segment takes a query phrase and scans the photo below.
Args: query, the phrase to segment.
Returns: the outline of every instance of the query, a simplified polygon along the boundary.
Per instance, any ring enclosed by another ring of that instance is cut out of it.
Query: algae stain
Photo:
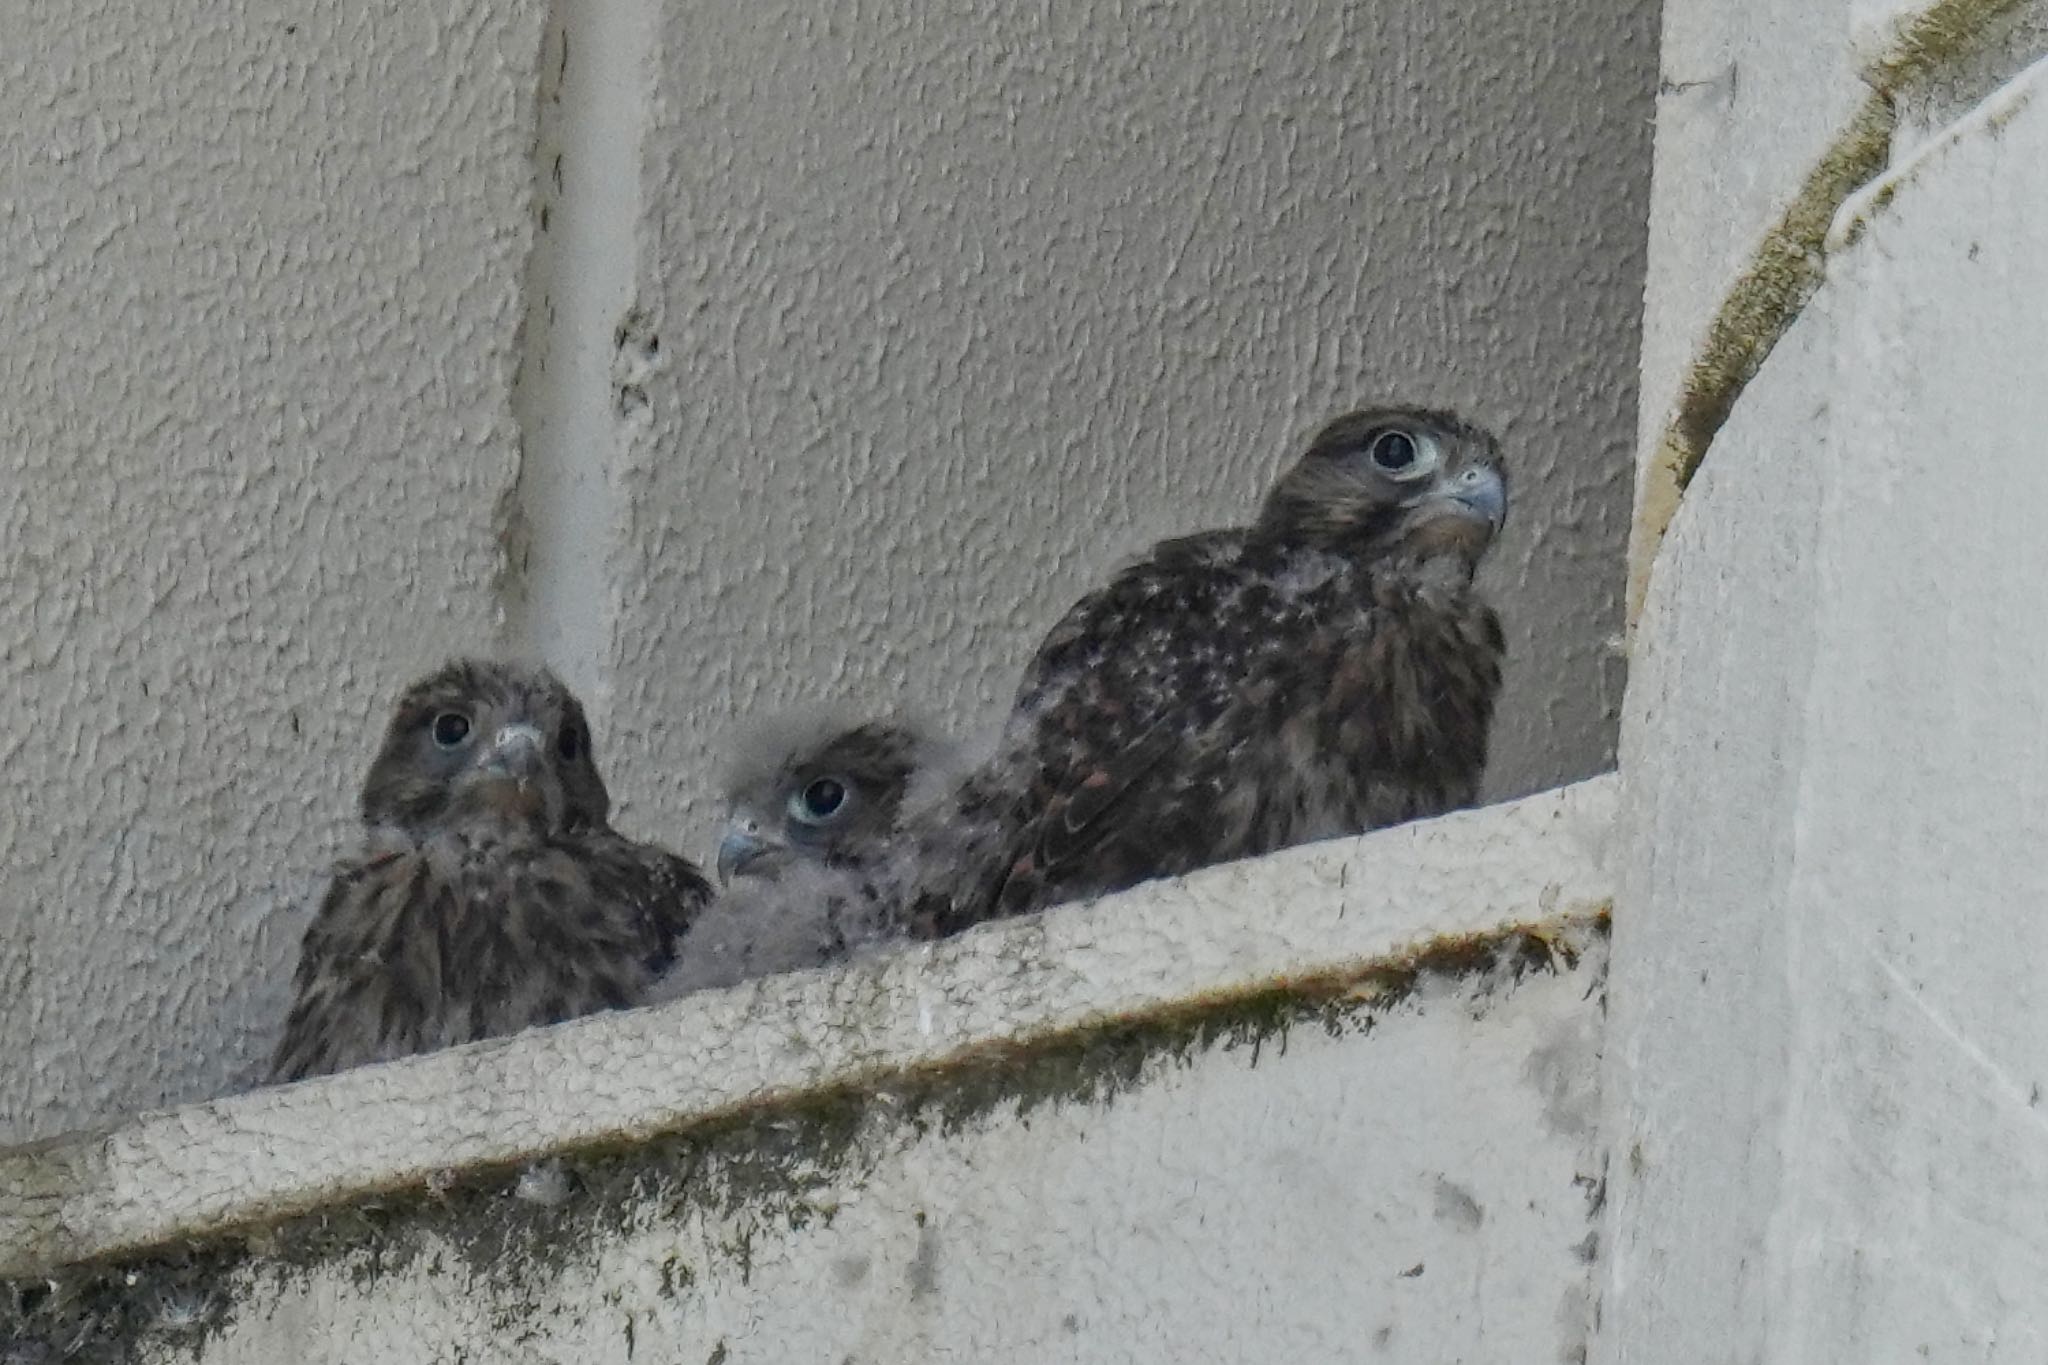
[[[0,1339],[61,1343],[66,1361],[126,1360],[171,1338],[147,1308],[173,1291],[220,1304],[200,1340],[232,1323],[234,1306],[274,1297],[323,1274],[365,1298],[393,1275],[461,1273],[498,1297],[508,1333],[535,1314],[565,1270],[590,1267],[620,1237],[702,1218],[734,1227],[723,1249],[750,1283],[756,1228],[777,1224],[793,1232],[830,1226],[846,1191],[862,1187],[885,1154],[931,1132],[952,1136],[1001,1112],[1025,1121],[1038,1106],[1102,1105],[1157,1074],[1214,1052],[1245,1051],[1248,1065],[1306,1025],[1334,1037],[1367,1034],[1429,979],[1484,976],[1487,999],[1533,974],[1576,969],[1586,941],[1607,936],[1606,913],[1584,919],[1439,940],[1400,958],[1225,996],[1197,999],[896,1074],[864,1077],[712,1117],[670,1134],[548,1153],[568,1178],[569,1197],[551,1204],[518,1197],[530,1160],[463,1170],[443,1186],[377,1194],[263,1226],[223,1232],[202,1243],[62,1267],[48,1276],[0,1283]],[[937,1229],[923,1225],[909,1285],[914,1298],[937,1292],[940,1249]],[[672,1254],[659,1265],[661,1294],[671,1298],[698,1282],[697,1272]]]

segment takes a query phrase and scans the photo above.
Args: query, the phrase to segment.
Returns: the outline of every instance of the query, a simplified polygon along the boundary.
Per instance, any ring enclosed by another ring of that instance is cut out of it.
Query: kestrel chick
[[[950,780],[954,749],[910,721],[895,718],[850,724],[832,714],[777,718],[740,734],[725,778],[730,814],[716,855],[722,893],[690,930],[681,960],[657,993],[664,999],[761,976],[816,967],[845,957],[884,934],[871,878],[882,864],[906,797]]]
[[[906,848],[897,897],[914,930],[929,934],[1316,839],[1355,833],[1450,810],[1474,799],[1484,766],[1505,646],[1499,621],[1471,580],[1506,518],[1506,481],[1494,438],[1453,415],[1406,406],[1358,411],[1327,424],[1273,487],[1253,525],[1164,541],[1078,602],[1048,636],[1027,669],[998,755],[899,842]]]
[[[775,876],[797,859],[831,866],[870,867],[881,854],[913,781],[926,779],[945,762],[946,748],[910,722],[890,718],[848,725],[830,717],[784,717],[742,735],[726,781],[730,816],[716,856],[721,882],[745,876]]]
[[[292,1080],[642,1003],[650,984],[672,963],[680,936],[711,893],[696,866],[659,848],[630,841],[608,827],[609,797],[594,761],[588,724],[576,699],[549,672],[499,663],[459,659],[412,686],[401,698],[361,791],[364,836],[358,850],[338,864],[301,949],[292,1010],[271,1067],[273,1080]]]

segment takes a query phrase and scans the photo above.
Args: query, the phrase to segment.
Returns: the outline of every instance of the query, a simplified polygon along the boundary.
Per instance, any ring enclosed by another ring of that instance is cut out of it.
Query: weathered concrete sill
[[[839,970],[762,981],[649,1010],[606,1016],[320,1080],[139,1117],[121,1126],[0,1154],[0,1276],[21,1279],[164,1248],[244,1240],[299,1214],[447,1186],[451,1174],[621,1147],[875,1088],[989,1083],[990,1066],[1152,1029],[1186,1033],[1279,1007],[1398,994],[1424,969],[1471,970],[1604,922],[1611,890],[1601,855],[1614,808],[1611,776],[1496,807],[1226,867]]]

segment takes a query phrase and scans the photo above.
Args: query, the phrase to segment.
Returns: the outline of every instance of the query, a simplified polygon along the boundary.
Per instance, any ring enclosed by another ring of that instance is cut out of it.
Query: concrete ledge
[[[142,1117],[111,1131],[73,1136],[0,1156],[0,1273],[18,1277],[167,1244],[211,1240],[321,1207],[432,1184],[444,1170],[512,1164],[566,1151],[632,1143],[783,1103],[949,1071],[1070,1041],[1092,1030],[1198,1017],[1274,997],[1325,998],[1400,987],[1420,965],[1489,962],[1496,939],[1558,932],[1605,916],[1611,891],[1600,853],[1613,814],[1613,779],[1603,778],[1522,801],[1226,867],[830,973],[772,979],[651,1009],[584,1021],[390,1065]]]
[[[2048,737],[2031,717],[2048,656],[2038,599],[2048,560],[2038,518],[2048,490],[2040,433],[2048,426],[2041,206],[2048,203],[2048,57],[1973,100],[1842,207],[1831,228],[1827,280],[1737,404],[1671,529],[1644,618],[1623,725],[1622,922],[1615,933],[1605,1136],[1612,1149],[1599,1361],[1669,1365],[1935,1360],[2032,1363],[2048,1358],[2048,1244],[2035,1213],[2048,1197],[2048,1017],[2038,1003],[2048,948],[2048,866],[2039,857]],[[1930,450],[1968,450],[1968,495],[1927,497]]]

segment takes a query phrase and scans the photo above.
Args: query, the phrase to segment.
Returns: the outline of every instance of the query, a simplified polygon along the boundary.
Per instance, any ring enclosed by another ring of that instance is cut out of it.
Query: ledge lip
[[[1412,963],[1435,946],[1521,932],[1561,932],[1604,917],[1613,898],[1605,857],[1618,780],[1611,774],[1519,800],[1223,866],[824,971],[768,978],[650,1008],[604,1015],[324,1078],[137,1116],[118,1125],[0,1152],[0,1276],[18,1277],[185,1240],[211,1238],[386,1191],[417,1186],[452,1168],[502,1165],[600,1144],[631,1143],[826,1091],[870,1088],[1110,1024],[1201,1012],[1260,992],[1329,989]]]
[[[2048,54],[2043,54],[1994,88],[1965,113],[1933,133],[1928,139],[1852,194],[1839,207],[1831,223],[1824,245],[1828,257],[1841,256],[1859,243],[1886,213],[1900,192],[1912,186],[1962,146],[1982,137],[1995,137],[2001,128],[2048,89]]]

